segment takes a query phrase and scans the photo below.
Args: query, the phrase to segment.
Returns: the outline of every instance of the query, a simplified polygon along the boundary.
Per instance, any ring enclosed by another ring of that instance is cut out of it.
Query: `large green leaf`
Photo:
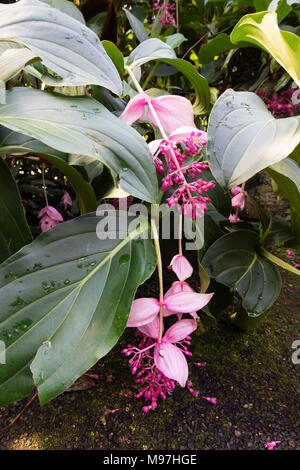
[[[300,169],[296,162],[287,157],[286,159],[268,168],[268,172],[276,184],[278,193],[281,197],[285,197],[289,200],[291,213],[291,217],[292,229],[296,238],[291,243],[298,245],[300,244]]]
[[[151,274],[155,266],[154,248],[149,240],[137,239],[139,233],[143,235],[148,232],[148,222],[146,218],[140,219],[140,231],[130,226],[128,232],[115,232],[113,228],[108,228],[108,238],[100,240],[97,236],[98,224],[105,219],[89,214],[62,224],[42,234],[32,243],[10,258],[0,266],[0,338],[6,343],[6,364],[0,367],[0,404],[16,400],[30,393],[33,387],[30,365],[39,350],[32,366],[35,382],[39,390],[41,404],[60,394],[100,358],[108,352],[117,341],[125,328],[133,297],[137,287],[141,283]]]
[[[231,288],[239,294],[242,299],[242,305],[250,317],[256,317],[260,315],[270,307],[279,295],[281,287],[281,280],[279,272],[274,265],[270,263],[262,256],[258,254],[256,247],[259,241],[259,236],[256,232],[249,230],[237,230],[237,231],[227,234],[217,240],[207,251],[202,260],[202,264],[207,273],[217,281]]]
[[[300,116],[279,119],[275,119],[262,101],[256,94],[249,92],[236,92],[230,89],[221,95],[214,106],[209,119],[207,152],[211,171],[218,182],[224,187],[232,187],[241,183],[252,177],[258,172],[286,158],[294,149],[300,141]]]
[[[115,182],[120,178],[120,185],[125,191],[141,199],[155,203],[157,195],[157,179],[152,156],[143,138],[132,128],[117,118],[97,101],[87,97],[66,97],[28,88],[14,88],[6,93],[6,104],[0,107],[0,124],[5,126],[15,131],[29,135],[62,152],[80,154],[97,158],[111,169]]]
[[[4,155],[9,154],[23,155],[29,153],[44,157],[51,163],[57,167],[68,179],[76,194],[80,208],[82,214],[96,210],[97,204],[95,193],[90,183],[86,181],[77,170],[68,164],[69,156],[50,147],[28,136],[11,131],[8,129],[0,126],[0,154]],[[95,160],[100,164],[99,160]]]
[[[25,245],[31,243],[32,239],[32,236],[26,220],[20,196],[17,185],[8,167],[2,158],[0,156],[0,241],[0,263]]]
[[[27,45],[36,56],[41,58],[44,64],[63,79],[43,76],[43,81],[47,84],[55,86],[98,84],[107,88],[119,95],[123,92],[120,78],[111,60],[106,53],[97,35],[83,24],[58,9],[37,0],[22,0],[12,4],[0,4],[0,40],[8,40]]]
[[[259,13],[245,15],[236,25],[231,34],[231,38],[232,42],[238,45],[241,43],[250,43],[262,48],[273,56],[276,60],[291,76],[300,88],[300,69],[299,65],[300,45],[300,38],[291,32],[280,30],[277,23],[277,14],[274,12],[261,12]]]

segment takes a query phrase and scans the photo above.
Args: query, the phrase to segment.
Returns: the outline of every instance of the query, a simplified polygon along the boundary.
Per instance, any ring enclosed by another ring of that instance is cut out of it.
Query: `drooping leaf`
[[[238,293],[242,300],[242,305],[250,317],[256,317],[260,315],[270,307],[279,295],[281,287],[281,280],[279,272],[274,265],[270,263],[262,256],[258,254],[256,247],[259,242],[259,237],[256,232],[249,230],[237,230],[237,231],[227,234],[217,240],[207,251],[202,260],[202,265],[206,269],[207,273],[217,281],[231,288]]]
[[[241,20],[236,25],[231,34],[231,39],[234,44],[247,43],[253,44],[263,49],[273,56],[276,60],[291,76],[300,88],[300,70],[299,66],[300,44],[300,38],[291,32],[280,30],[277,23],[277,14],[274,12],[260,12],[243,16]]]
[[[0,129],[0,154],[4,155],[9,154],[25,154],[29,153],[44,157],[48,161],[57,167],[67,178],[77,196],[81,214],[87,213],[96,210],[97,202],[94,190],[89,182],[84,180],[80,173],[75,168],[68,164],[69,159],[68,155],[58,151],[36,140],[31,137],[14,132],[1,126]]]
[[[127,192],[141,199],[155,203],[157,195],[157,179],[152,156],[143,138],[132,128],[118,119],[97,101],[87,97],[66,97],[28,88],[15,88],[7,92],[6,105],[0,106],[0,124],[13,130],[29,135],[62,152],[82,154],[96,158],[109,167],[116,182],[120,177],[120,186]]]
[[[155,266],[154,250],[149,240],[137,239],[138,233],[142,235],[148,232],[148,223],[146,218],[140,219],[140,230],[129,225],[128,233],[115,231],[113,226],[105,227],[105,217],[97,217],[92,213],[59,225],[41,235],[32,243],[0,265],[0,337],[6,344],[6,364],[0,367],[0,404],[19,399],[29,394],[33,387],[30,365],[35,357],[32,367],[35,382],[38,387],[41,403],[45,403],[64,391],[81,375],[112,348],[125,328],[133,297],[137,287],[141,283],[151,274]],[[97,236],[107,228],[107,238],[101,240]],[[102,222],[103,226],[102,231],[98,224]]]
[[[214,60],[214,57],[219,55],[229,50],[238,47],[230,41],[230,36],[224,33],[220,33],[207,43],[202,45],[198,55],[198,59],[201,63],[206,64]]]
[[[26,220],[24,210],[17,185],[8,167],[1,156],[0,159],[0,241],[0,263],[25,245],[29,244],[32,240],[32,236]]]
[[[101,42],[106,52],[114,64],[119,73],[121,80],[123,80],[125,72],[124,65],[124,59],[123,55],[116,45],[113,42],[105,40]]]
[[[127,65],[133,69],[146,63],[153,60],[165,58],[170,59],[175,59],[176,55],[172,47],[164,42],[157,38],[151,38],[144,41],[133,50],[130,54],[127,61]]]
[[[134,15],[128,10],[124,8],[125,13],[131,27],[134,33],[139,41],[142,42],[148,39],[148,34],[142,22]]]
[[[207,114],[210,108],[210,102],[211,96],[210,89],[208,85],[207,80],[201,75],[197,72],[191,63],[182,59],[172,59],[164,58],[160,61],[166,63],[174,67],[182,73],[190,82],[195,93],[195,100],[193,104],[193,110],[194,114],[199,115]]]
[[[207,152],[211,170],[215,178],[222,186],[231,188],[245,181],[253,176],[258,172],[284,159],[292,152],[299,142],[300,138],[300,116],[279,119],[275,119],[262,101],[256,94],[249,92],[236,92],[228,89],[217,101],[213,108],[209,119]]]
[[[118,95],[122,93],[121,80],[111,60],[106,53],[96,34],[84,25],[70,16],[47,4],[36,0],[21,0],[16,3],[4,5],[0,3],[0,40],[8,40],[27,45],[36,56],[41,58],[44,64],[63,79],[46,76],[42,77],[44,83],[54,86],[77,86],[91,84],[96,84],[106,87]]]
[[[296,162],[287,157],[286,159],[268,168],[268,172],[277,185],[277,192],[282,197],[286,197],[289,201],[291,213],[291,219],[292,229],[295,236],[292,244],[299,245],[300,243],[300,169]]]
[[[9,48],[3,52],[0,56],[0,81],[5,82],[21,71],[28,63],[35,59],[35,54],[30,50],[26,48],[16,48],[18,49]]]

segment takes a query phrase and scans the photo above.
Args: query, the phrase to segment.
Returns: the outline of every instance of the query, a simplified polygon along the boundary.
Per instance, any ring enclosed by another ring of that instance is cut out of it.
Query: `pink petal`
[[[122,114],[121,114],[119,118],[124,122],[125,122],[130,125],[142,117],[143,117],[144,113],[144,106],[146,105],[148,98],[149,97],[145,94],[139,93],[141,94],[137,94],[134,98],[130,100]]]
[[[238,207],[242,210],[244,210],[245,206],[245,194],[242,192],[232,198],[231,202],[233,207]]]
[[[187,283],[183,281],[174,281],[170,289],[169,288],[164,297],[164,299],[165,299],[171,295],[181,292],[194,292],[194,289],[191,288],[188,283]],[[164,312],[164,316],[169,316],[174,314],[174,312],[170,311],[169,311],[165,306],[163,310]],[[196,312],[188,312],[192,315]]]
[[[158,140],[154,140],[148,143],[148,145],[149,149],[153,156],[155,154],[158,149],[160,144],[161,144],[162,140],[163,139],[156,139]]]
[[[188,376],[188,367],[186,359],[184,355],[181,350],[172,344],[167,342],[163,342],[160,344],[155,345],[154,356],[155,363],[157,367],[164,375],[170,379],[177,381],[182,387],[185,387]]]
[[[65,190],[63,197],[62,195],[61,204],[65,206],[64,207],[65,211],[68,207],[72,207],[72,205],[73,203],[69,193],[66,191]]]
[[[274,448],[278,443],[279,445],[281,441],[273,441],[265,443],[265,447],[269,450],[274,450]]]
[[[202,398],[212,403],[212,404],[216,404],[216,398],[202,396]]]
[[[163,341],[168,341],[166,342],[174,343],[178,342],[182,340],[188,336],[194,331],[197,329],[197,323],[195,320],[189,319],[186,319],[178,321],[169,328],[163,338]]]
[[[190,126],[195,128],[194,121],[193,113],[193,109],[192,105],[189,100],[183,97],[175,95],[169,96],[162,96],[152,99],[151,103],[156,112],[161,123],[163,127],[167,133],[171,133],[180,127],[185,126]],[[148,116],[151,121],[156,125],[158,124],[150,109],[148,109]]]
[[[158,300],[154,298],[140,298],[133,301],[130,313],[127,324],[127,327],[139,327],[148,323],[152,322],[157,314],[158,314],[160,309],[160,305]]]
[[[152,338],[157,339],[159,334],[159,323],[160,325],[159,317],[157,314],[156,317],[150,322],[145,325],[139,327],[138,329],[145,335]]]
[[[241,219],[239,219],[239,217],[235,214],[231,214],[229,217],[229,221],[232,223],[236,223],[241,221]]]
[[[48,216],[44,216],[41,220],[39,226],[43,232],[44,232],[57,225],[59,222],[55,220]]]
[[[46,207],[42,208],[38,215],[39,218],[46,214],[50,217],[55,221],[58,221],[55,223],[62,222],[63,222],[63,218],[61,214],[52,206],[44,206]]]
[[[231,194],[234,196],[238,194],[242,191],[241,187],[237,186],[233,187],[231,190]]]
[[[175,273],[180,281],[184,281],[185,280],[191,276],[193,272],[193,268],[185,256],[181,255],[178,255],[174,256],[170,264],[169,269],[172,269]]]
[[[194,127],[188,126],[183,126],[173,131],[169,138],[171,140],[179,143],[185,139],[191,137],[192,132],[193,133],[195,134],[195,140],[197,141],[199,137],[198,138],[199,134],[201,134],[200,138],[203,143],[201,144],[204,145],[207,141],[207,133],[198,129]]]
[[[164,305],[167,309],[176,313],[186,313],[195,312],[203,308],[211,299],[214,293],[208,294],[201,294],[193,292],[184,292],[175,294],[164,299]]]

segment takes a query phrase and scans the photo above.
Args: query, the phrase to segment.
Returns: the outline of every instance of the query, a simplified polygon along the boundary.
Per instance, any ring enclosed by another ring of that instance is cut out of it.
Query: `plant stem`
[[[42,177],[43,187],[44,195],[46,203],[46,206],[50,205],[48,204],[47,189],[45,182],[45,165],[43,162],[42,167]]]
[[[154,218],[151,218],[151,225],[153,237],[157,260],[157,265],[159,280],[159,290],[160,312],[160,316],[159,333],[158,342],[160,343],[162,339],[163,329],[163,300],[164,296],[163,285],[163,276],[162,263],[160,247],[159,241],[159,237],[156,225],[156,222]]]
[[[150,81],[157,68],[159,64],[159,61],[156,61],[150,72],[147,77],[143,85],[143,89],[144,91]]]
[[[288,263],[282,260],[276,256],[269,252],[264,248],[259,246],[258,251],[259,253],[270,261],[277,265],[278,266],[290,272],[299,276],[300,276],[300,270],[292,266]]]

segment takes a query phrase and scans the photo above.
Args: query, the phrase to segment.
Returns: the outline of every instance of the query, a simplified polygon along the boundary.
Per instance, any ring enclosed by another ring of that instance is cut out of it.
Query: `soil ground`
[[[166,401],[159,401],[157,410],[144,414],[141,409],[144,403],[134,398],[138,390],[130,373],[126,359],[119,353],[129,340],[130,332],[125,332],[120,342],[109,355],[95,365],[91,373],[99,375],[99,379],[91,382],[93,387],[87,390],[68,392],[41,408],[36,399],[15,424],[0,441],[0,449],[101,449],[112,450],[127,449],[158,450],[217,449],[263,449],[266,442],[276,440],[281,441],[277,449],[300,449],[300,366],[292,363],[292,343],[300,338],[300,278],[284,271],[282,293],[263,322],[254,331],[243,333],[232,325],[227,315],[218,324],[204,317],[193,339],[193,356],[188,364],[194,388],[201,392],[196,399],[185,389],[178,387]],[[4,428],[22,409],[28,399],[0,408],[0,429]],[[157,283],[154,275],[140,290],[141,295],[155,296]],[[216,406],[200,396],[216,397]],[[196,362],[206,362],[206,367],[197,367]],[[278,254],[284,257],[284,249]]]

